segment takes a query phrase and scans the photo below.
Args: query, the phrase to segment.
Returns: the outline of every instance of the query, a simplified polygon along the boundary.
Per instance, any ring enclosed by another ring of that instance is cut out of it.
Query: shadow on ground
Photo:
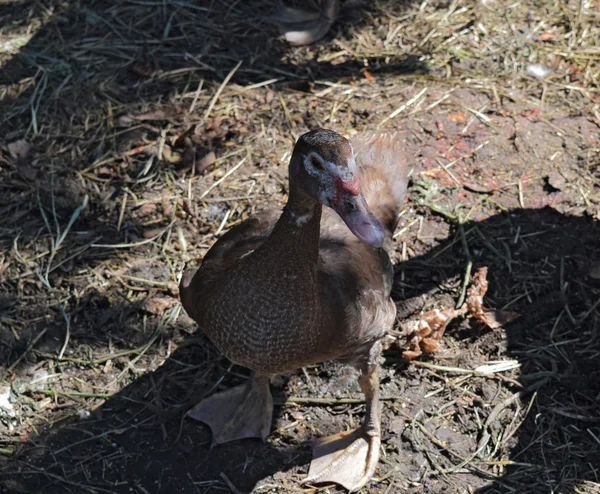
[[[475,268],[488,265],[490,285],[486,305],[509,308],[522,316],[504,330],[488,330],[467,319],[449,328],[446,340],[450,352],[442,352],[435,363],[468,369],[491,360],[513,358],[521,362],[521,377],[508,385],[509,397],[498,401],[501,379],[481,378],[487,384],[475,399],[451,408],[455,434],[445,448],[416,442],[409,423],[399,430],[393,406],[384,407],[384,446],[387,453],[377,475],[388,479],[371,485],[369,492],[385,492],[389,481],[411,481],[416,491],[437,492],[441,487],[466,491],[468,485],[481,487],[480,492],[544,492],[550,486],[555,492],[574,493],[587,482],[598,482],[596,465],[600,452],[600,421],[597,416],[600,378],[597,362],[600,350],[598,302],[600,283],[595,273],[600,259],[600,226],[593,221],[562,215],[549,208],[539,210],[518,210],[464,225],[465,245],[459,232],[432,250],[397,266],[395,297],[413,301],[427,292],[423,304],[444,300],[453,283],[460,283],[466,262],[465,244]],[[171,355],[163,367],[147,374],[105,402],[86,419],[68,419],[31,438],[5,466],[5,483],[10,492],[206,492],[232,484],[241,492],[276,490],[293,493],[310,459],[309,449],[301,442],[341,425],[333,424],[339,404],[317,413],[308,429],[302,425],[303,417],[322,407],[290,403],[276,407],[275,431],[264,445],[251,439],[209,449],[210,435],[204,426],[183,419],[183,410],[219,385],[227,387],[240,381],[240,374],[227,372],[227,362],[212,365],[216,358],[211,346],[200,336]],[[383,370],[383,396],[389,396],[391,387],[406,395],[406,412],[426,425],[434,436],[441,435],[430,420],[449,405],[443,395],[423,396],[438,379],[420,368],[402,362],[399,350],[387,350]],[[502,450],[512,463],[502,469],[486,467],[486,458]],[[283,402],[296,391],[280,380],[275,386],[276,401]],[[478,431],[460,419],[478,408],[483,426]],[[427,474],[412,460],[426,449],[430,465]],[[327,369],[313,377],[319,389],[329,387]],[[458,467],[457,455],[468,455],[472,461]],[[78,398],[56,394],[57,403]],[[490,440],[484,445],[478,444],[486,432]],[[413,398],[421,390],[420,403]]]

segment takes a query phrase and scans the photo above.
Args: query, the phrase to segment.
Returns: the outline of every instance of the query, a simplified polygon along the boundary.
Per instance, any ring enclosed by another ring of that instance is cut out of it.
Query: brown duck
[[[213,445],[248,437],[264,438],[270,431],[273,404],[269,386],[270,376],[328,360],[335,360],[356,366],[361,372],[359,382],[366,399],[366,415],[363,425],[355,431],[315,440],[311,466],[305,483],[335,482],[354,492],[369,482],[377,465],[380,445],[380,418],[378,366],[382,338],[392,326],[396,310],[390,296],[393,272],[390,260],[382,246],[393,234],[405,193],[407,181],[407,158],[400,138],[394,134],[359,134],[350,141],[333,131],[321,129],[303,134],[296,143],[289,166],[289,199],[282,213],[272,212],[255,215],[229,231],[210,249],[196,273],[186,271],[181,283],[181,299],[184,307],[225,356],[235,363],[253,370],[252,378],[245,384],[214,395],[190,409],[189,416],[208,424],[213,432]]]

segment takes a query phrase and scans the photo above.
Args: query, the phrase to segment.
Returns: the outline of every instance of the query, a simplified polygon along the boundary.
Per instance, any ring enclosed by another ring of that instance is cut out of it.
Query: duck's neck
[[[303,261],[307,265],[314,266],[315,272],[319,251],[320,223],[322,211],[322,205],[304,193],[291,182],[288,201],[281,216],[263,247],[272,255],[281,255],[285,257],[289,267],[295,259]]]

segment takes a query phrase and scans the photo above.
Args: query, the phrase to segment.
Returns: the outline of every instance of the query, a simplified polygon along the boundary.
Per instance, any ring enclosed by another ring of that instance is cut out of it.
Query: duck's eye
[[[320,159],[313,155],[312,154],[309,158],[310,163],[313,168],[320,171],[323,170],[323,165]]]

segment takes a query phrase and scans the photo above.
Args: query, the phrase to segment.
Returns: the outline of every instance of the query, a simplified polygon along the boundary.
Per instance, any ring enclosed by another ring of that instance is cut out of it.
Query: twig
[[[210,114],[220,95],[230,80],[242,63],[241,59],[236,65],[229,73],[224,80],[220,86],[210,102],[209,106],[203,116],[203,120],[207,120]]]
[[[285,398],[284,397],[274,398],[274,404],[279,405],[295,404],[310,405],[322,405],[333,406],[347,404],[363,404],[367,402],[364,398],[360,399],[348,398],[315,398],[293,397],[294,396]],[[404,399],[402,396],[390,396],[386,397],[381,397],[379,401],[400,401]]]
[[[10,375],[12,372],[19,364],[25,357],[35,346],[40,339],[44,336],[48,329],[48,327],[43,328],[35,338],[34,337],[26,349],[16,361],[8,367],[3,376],[2,379],[4,379],[4,376]]]
[[[206,195],[208,195],[211,191],[222,183],[232,174],[246,161],[247,157],[243,157],[245,158],[242,158],[238,164],[237,164],[231,169],[220,179],[216,182],[211,185],[208,189],[204,191],[198,199],[199,200],[203,199]]]
[[[92,244],[91,247],[98,248],[130,248],[140,246],[154,241],[159,238],[167,232],[174,224],[176,220],[173,220],[165,229],[156,235],[148,239],[141,241],[132,243],[116,244]]]
[[[66,323],[66,328],[65,339],[58,356],[58,360],[62,359],[63,356],[69,342],[70,336],[70,319],[68,315],[66,313],[62,305],[62,304],[59,305],[61,313]]]
[[[242,494],[242,492],[238,489],[235,486],[231,481],[226,475],[224,472],[221,472],[220,475],[223,480],[229,488],[234,494]]]
[[[87,194],[85,196],[81,204],[73,213],[65,229],[61,232],[55,208],[53,185],[52,187],[52,195],[51,199],[53,216],[56,228],[56,232],[57,238],[52,237],[52,230],[44,210],[41,204],[40,196],[38,190],[38,202],[41,214],[49,234],[51,235],[51,244],[50,255],[46,267],[44,276],[38,275],[42,281],[48,288],[52,288],[49,282],[48,277],[51,270],[52,262],[63,241],[64,241],[72,226],[86,206],[87,206],[89,198]]]
[[[429,88],[425,87],[416,95],[408,101],[403,105],[393,112],[387,117],[382,120],[376,127],[378,129],[382,127],[386,122],[394,118],[402,112],[407,108],[416,102]]]
[[[172,286],[177,286],[176,282],[165,282],[145,279],[143,278],[107,271],[106,274],[119,278],[140,283],[143,283],[148,285],[166,288],[170,288]]]
[[[204,79],[201,79],[199,83],[192,102],[190,105],[188,112],[191,114],[194,110],[196,106],[198,99],[204,83]]]

